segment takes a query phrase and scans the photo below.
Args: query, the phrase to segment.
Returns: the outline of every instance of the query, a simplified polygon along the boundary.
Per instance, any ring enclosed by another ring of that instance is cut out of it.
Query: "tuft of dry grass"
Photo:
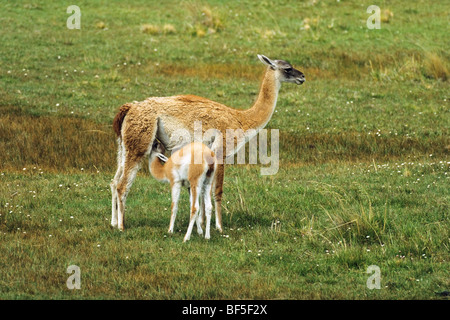
[[[385,9],[381,14],[381,22],[385,23],[389,23],[394,16],[394,14],[391,10],[387,9]]]
[[[159,35],[163,34],[166,35],[175,34],[178,32],[177,31],[174,25],[170,24],[165,24],[161,27],[157,25],[149,24],[142,24],[140,30],[141,28],[141,32],[152,35]]]
[[[202,18],[200,19],[200,23],[209,29],[207,30],[211,29],[216,31],[220,31],[223,27],[223,23],[218,13],[208,6],[203,6],[200,11],[201,13]]]
[[[151,24],[144,24],[140,26],[141,32],[152,35],[156,35],[161,33],[159,26]]]
[[[382,243],[382,239],[388,222],[387,217],[387,209],[386,204],[382,210],[375,210],[373,206],[371,197],[361,185],[355,184],[350,188],[354,190],[346,190],[341,187],[313,181],[314,189],[324,197],[328,201],[327,205],[319,205],[328,218],[329,225],[321,231],[327,237],[331,237],[345,244],[350,243],[352,239],[359,238],[359,241],[373,240]]]
[[[208,34],[213,34],[221,31],[224,29],[224,25],[223,20],[219,13],[214,9],[207,5],[200,6],[199,4],[190,3],[186,5],[186,6],[189,17],[190,22],[188,28],[193,36],[202,37]]]
[[[444,81],[446,81],[449,77],[449,72],[448,63],[437,54],[435,53],[427,53],[425,56],[424,66],[426,75],[434,79],[440,79]]]
[[[431,52],[416,51],[401,54],[397,53],[394,53],[390,55],[376,55],[368,60],[369,67],[371,76],[378,80],[401,80],[421,80],[425,77],[433,79],[446,81],[449,77],[450,74],[447,60],[437,53]]]
[[[175,27],[171,24],[165,24],[163,27],[163,33],[166,34],[175,34],[177,31]]]
[[[104,29],[106,28],[106,24],[102,21],[98,22],[97,22],[95,26],[96,26],[96,28],[100,29]]]

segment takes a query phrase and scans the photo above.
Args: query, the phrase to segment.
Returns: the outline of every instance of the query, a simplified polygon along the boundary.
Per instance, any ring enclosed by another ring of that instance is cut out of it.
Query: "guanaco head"
[[[269,66],[273,70],[278,73],[277,78],[282,82],[286,82],[297,83],[295,84],[300,85],[305,82],[305,78],[304,74],[300,71],[292,67],[290,63],[283,60],[272,60],[267,57],[263,55],[257,55],[261,62]]]

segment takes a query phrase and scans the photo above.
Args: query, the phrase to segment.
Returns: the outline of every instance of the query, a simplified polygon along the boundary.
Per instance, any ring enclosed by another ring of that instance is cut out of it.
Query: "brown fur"
[[[177,96],[177,99],[182,102],[185,103],[192,103],[194,102],[199,103],[197,102],[209,103],[210,100],[206,99],[205,98],[193,95],[179,95],[181,96]]]
[[[131,107],[131,104],[126,104],[122,106],[121,106],[118,112],[113,120],[113,129],[117,136],[118,137],[122,136],[121,135],[121,130],[124,119],[126,115]]]
[[[169,168],[164,169],[164,166],[159,159],[155,159],[151,162],[150,167],[150,171],[153,177],[158,180],[164,180],[166,177],[167,172],[165,170]]]
[[[186,152],[190,152],[191,156],[188,174],[188,179],[191,184],[196,182],[201,175],[206,171],[207,178],[211,176],[214,172],[215,164],[215,154],[206,146],[198,142],[195,142],[185,146],[183,148],[177,151],[180,158],[184,156]],[[174,169],[176,170],[180,165],[174,162],[172,157],[163,165],[157,156],[150,162],[150,171],[153,177],[158,180],[163,180],[167,179],[170,183],[173,180],[172,173]],[[195,152],[200,152],[202,157],[195,158]],[[195,159],[201,159],[202,163],[195,163]]]
[[[250,109],[244,110],[234,109],[208,99],[192,95],[182,95],[170,97],[150,98],[135,104],[126,104],[121,108],[114,121],[116,127],[120,128],[126,115],[126,124],[122,129],[122,133],[125,144],[129,150],[135,150],[138,158],[148,152],[149,144],[154,140],[153,133],[157,126],[157,119],[160,118],[164,124],[166,131],[171,132],[182,127],[189,131],[193,138],[194,122],[201,121],[203,133],[211,128],[221,131],[225,143],[226,129],[241,129],[245,131],[249,129],[262,129],[270,119],[274,110],[276,99],[275,79],[273,75],[274,71],[268,68],[265,74],[259,95],[255,103]],[[162,141],[169,151],[174,147],[161,137],[157,137]]]

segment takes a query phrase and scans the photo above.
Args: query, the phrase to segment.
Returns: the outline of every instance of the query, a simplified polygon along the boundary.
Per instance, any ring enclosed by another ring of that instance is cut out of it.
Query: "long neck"
[[[159,181],[166,180],[165,169],[164,171],[164,166],[161,162],[157,156],[151,156],[150,161],[150,172],[153,177]]]
[[[268,67],[264,75],[259,94],[257,99],[253,106],[249,109],[241,112],[242,118],[242,122],[244,126],[243,130],[254,129],[257,131],[265,127],[269,121],[275,109],[279,90],[280,88],[280,81],[276,77],[276,72],[269,67]]]

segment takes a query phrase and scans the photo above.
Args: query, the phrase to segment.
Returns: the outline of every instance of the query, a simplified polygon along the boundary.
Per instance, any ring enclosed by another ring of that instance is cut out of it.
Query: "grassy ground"
[[[62,175],[43,173],[31,168],[27,173],[4,173],[1,191],[6,208],[2,210],[1,248],[2,294],[4,298],[63,298],[242,299],[267,299],[324,298],[328,299],[379,298],[395,299],[402,298],[430,299],[448,287],[448,199],[444,197],[448,184],[446,163],[391,164],[323,165],[310,168],[283,169],[274,177],[261,177],[257,169],[230,168],[225,187],[225,233],[212,232],[212,240],[206,241],[195,234],[188,244],[181,243],[189,217],[180,213],[174,236],[167,235],[170,200],[167,186],[145,178],[138,179],[129,202],[126,231],[122,233],[110,228],[108,175],[100,173]],[[65,288],[65,269],[72,263],[81,267],[83,290],[71,291]],[[366,289],[367,267],[373,264],[380,266],[382,277],[382,290]],[[181,212],[188,212],[186,191],[181,200]]]
[[[129,299],[437,299],[437,293],[449,290],[449,174],[450,156],[448,87],[449,66],[446,3],[381,1],[382,20],[380,31],[366,28],[368,2],[348,1],[226,1],[167,1],[162,4],[136,0],[132,1],[76,1],[82,12],[80,31],[66,28],[67,5],[57,1],[1,1],[0,37],[0,298]],[[280,171],[274,176],[260,176],[258,165],[227,166],[224,197],[224,234],[214,231],[209,242],[194,234],[189,244],[181,243],[187,224],[188,198],[184,191],[174,236],[167,235],[170,203],[169,187],[149,178],[146,168],[140,172],[128,199],[125,233],[110,229],[110,181],[115,169],[115,143],[110,121],[121,104],[154,96],[188,93],[207,97],[237,108],[248,108],[255,99],[264,67],[256,59],[256,53],[288,60],[305,73],[308,82],[302,86],[283,85],[275,113],[267,128],[280,129]],[[80,266],[82,290],[67,290],[67,266]],[[379,265],[381,272],[381,290],[369,290],[366,285],[369,265]]]

